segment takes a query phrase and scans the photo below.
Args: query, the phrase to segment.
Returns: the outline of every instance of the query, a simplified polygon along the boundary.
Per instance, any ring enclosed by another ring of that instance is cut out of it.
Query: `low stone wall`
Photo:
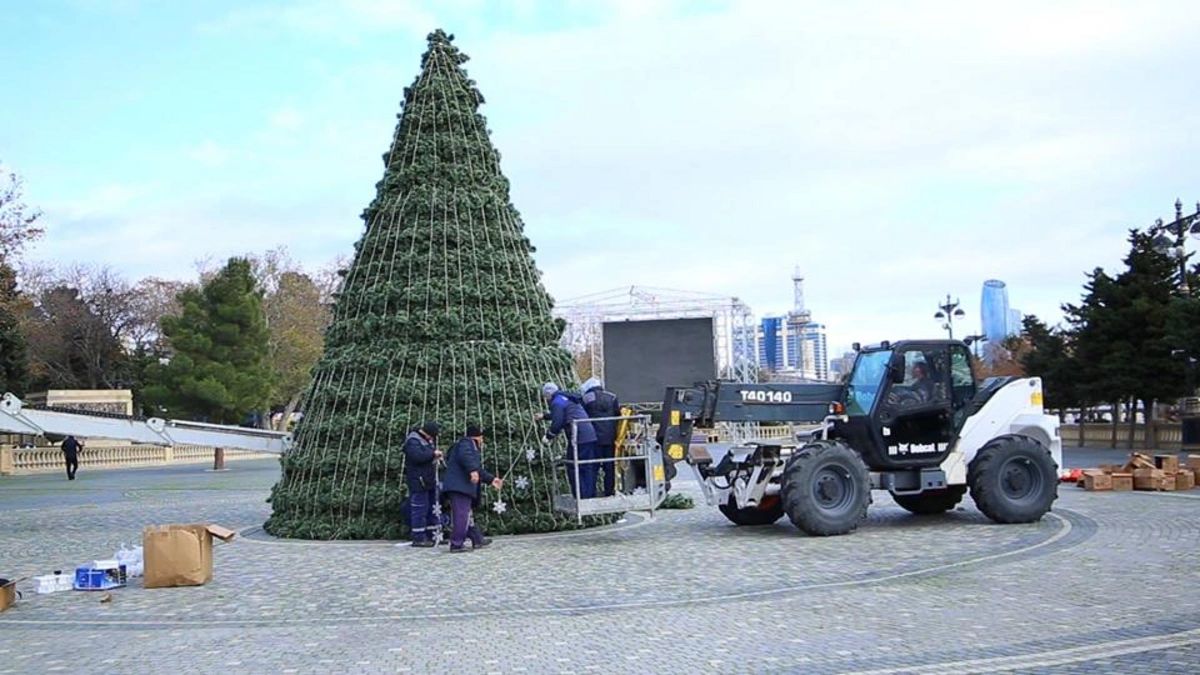
[[[192,463],[213,463],[215,447],[186,445],[170,447],[138,444],[112,445],[94,447],[88,444],[79,455],[80,469],[110,469]],[[9,446],[0,446],[0,475],[25,475],[65,471],[63,453],[58,446],[31,448],[16,448]],[[225,449],[224,460],[256,459],[269,458],[277,455],[241,450]]]
[[[1115,427],[1109,422],[1097,422],[1099,423],[1081,425],[1073,424],[1064,424],[1060,426],[1060,435],[1065,447],[1077,446],[1169,450],[1180,450],[1182,446],[1182,427],[1181,423],[1155,422],[1148,425],[1140,424],[1134,428],[1132,446],[1130,442],[1130,425],[1122,422]]]

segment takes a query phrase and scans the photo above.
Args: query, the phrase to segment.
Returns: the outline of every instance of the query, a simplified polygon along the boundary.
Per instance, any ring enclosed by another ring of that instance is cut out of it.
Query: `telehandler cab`
[[[786,514],[794,525],[810,535],[839,535],[854,531],[865,516],[872,490],[888,490],[900,506],[915,514],[939,514],[954,508],[969,490],[977,508],[998,523],[1026,523],[1042,519],[1056,499],[1062,461],[1058,419],[1044,412],[1040,378],[994,377],[977,383],[966,343],[952,340],[921,340],[854,347],[858,354],[845,384],[744,384],[711,381],[666,389],[660,435],[663,454],[670,465],[683,460],[694,469],[707,501],[737,525],[771,524]],[[716,463],[705,447],[691,445],[692,429],[711,427],[717,422],[770,422],[813,425],[807,432],[796,434],[796,442],[760,442],[734,446]]]

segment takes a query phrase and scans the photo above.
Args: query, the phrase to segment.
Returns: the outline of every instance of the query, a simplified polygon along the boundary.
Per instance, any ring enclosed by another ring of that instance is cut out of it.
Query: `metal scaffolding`
[[[568,299],[554,309],[555,316],[564,319],[567,325],[560,343],[574,354],[585,354],[590,360],[592,372],[603,377],[603,324],[607,322],[696,318],[712,318],[714,331],[713,351],[719,379],[745,383],[757,382],[759,369],[757,337],[751,308],[738,298],[685,291],[649,287],[631,286]]]

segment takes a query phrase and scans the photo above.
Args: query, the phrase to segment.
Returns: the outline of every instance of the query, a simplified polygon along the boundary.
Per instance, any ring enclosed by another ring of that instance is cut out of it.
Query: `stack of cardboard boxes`
[[[1102,465],[1098,468],[1085,470],[1079,485],[1089,491],[1113,491],[1136,490],[1161,491],[1189,490],[1195,488],[1200,475],[1200,455],[1189,455],[1182,467],[1177,454],[1149,455],[1135,451],[1124,465]]]

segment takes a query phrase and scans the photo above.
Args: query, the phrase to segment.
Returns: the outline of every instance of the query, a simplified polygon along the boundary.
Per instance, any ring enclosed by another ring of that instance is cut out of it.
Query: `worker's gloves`
[[[552,443],[552,439],[548,436],[544,436],[543,438],[542,436],[541,442],[543,445],[548,446]]]

